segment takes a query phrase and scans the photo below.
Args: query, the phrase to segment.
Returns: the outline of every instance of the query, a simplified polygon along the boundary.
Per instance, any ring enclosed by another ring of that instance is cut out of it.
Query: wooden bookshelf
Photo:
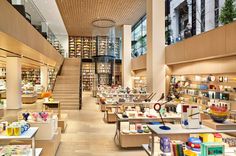
[[[70,58],[77,57],[81,57],[85,59],[89,59],[93,57],[91,56],[102,55],[113,55],[117,58],[120,58],[120,38],[116,38],[115,43],[112,43],[112,40],[109,40],[107,36],[98,36],[94,37],[90,36],[70,36],[69,39],[69,56]],[[114,54],[109,54],[109,51],[113,51],[111,50],[114,49]]]
[[[35,69],[23,68],[22,71],[22,80],[26,82],[30,82],[34,84],[32,85],[39,84],[40,84],[40,69]]]
[[[83,90],[87,90],[88,91],[92,90],[94,78],[95,67],[94,63],[87,63],[83,62],[82,65],[82,78],[83,86]]]
[[[56,80],[57,70],[53,69],[55,68],[50,68],[48,71],[48,90],[52,90],[54,86]]]

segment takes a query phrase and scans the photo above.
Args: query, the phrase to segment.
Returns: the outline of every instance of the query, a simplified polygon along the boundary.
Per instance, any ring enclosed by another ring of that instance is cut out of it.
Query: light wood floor
[[[103,113],[99,111],[99,107],[95,104],[97,99],[91,97],[91,93],[83,93],[83,107],[81,111],[67,111],[69,115],[68,127],[67,127],[66,131],[62,136],[62,140],[56,156],[146,156],[146,153],[141,149],[121,149],[116,146],[113,139],[115,132],[115,124],[108,124],[103,121]]]
[[[96,103],[96,98],[91,97],[91,93],[83,93],[83,106],[82,110],[66,110],[68,111],[63,110],[62,113],[68,113],[68,125],[66,131],[62,135],[62,140],[57,152],[57,156],[146,156],[146,153],[141,149],[122,149],[116,146],[113,140],[115,132],[115,124],[108,124],[103,121],[103,113],[99,111],[99,107]],[[17,113],[21,110],[6,110],[5,113],[4,119],[8,121],[16,121],[17,117]],[[42,100],[38,100],[36,104],[28,105],[23,105],[23,110],[31,110],[40,111],[42,107]]]

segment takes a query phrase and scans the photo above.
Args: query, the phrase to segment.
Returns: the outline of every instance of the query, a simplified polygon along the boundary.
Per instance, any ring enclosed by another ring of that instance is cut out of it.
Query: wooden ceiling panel
[[[94,29],[97,29],[92,26],[92,22],[97,19],[102,18],[110,19],[115,21],[117,27],[126,24],[133,25],[145,14],[146,10],[146,0],[56,0],[59,9],[63,19],[65,25],[68,32],[69,36],[89,36],[94,35]]]

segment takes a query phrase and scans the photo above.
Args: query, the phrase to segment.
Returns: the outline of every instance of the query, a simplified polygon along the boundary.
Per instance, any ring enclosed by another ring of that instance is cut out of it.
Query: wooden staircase
[[[74,110],[79,109],[79,104],[80,98],[79,94],[80,90],[80,70],[81,60],[76,58],[66,58],[63,65],[61,73],[61,75],[57,76],[57,77],[55,85],[53,92],[53,95],[54,99],[60,101],[62,110]]]

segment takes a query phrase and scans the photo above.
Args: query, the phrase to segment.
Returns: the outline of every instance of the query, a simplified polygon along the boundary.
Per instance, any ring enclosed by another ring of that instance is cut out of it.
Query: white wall
[[[68,35],[58,35],[56,34],[57,39],[58,39],[63,47],[64,51],[65,49],[65,54],[64,55],[65,57],[69,57],[69,49],[68,44],[69,42]]]

